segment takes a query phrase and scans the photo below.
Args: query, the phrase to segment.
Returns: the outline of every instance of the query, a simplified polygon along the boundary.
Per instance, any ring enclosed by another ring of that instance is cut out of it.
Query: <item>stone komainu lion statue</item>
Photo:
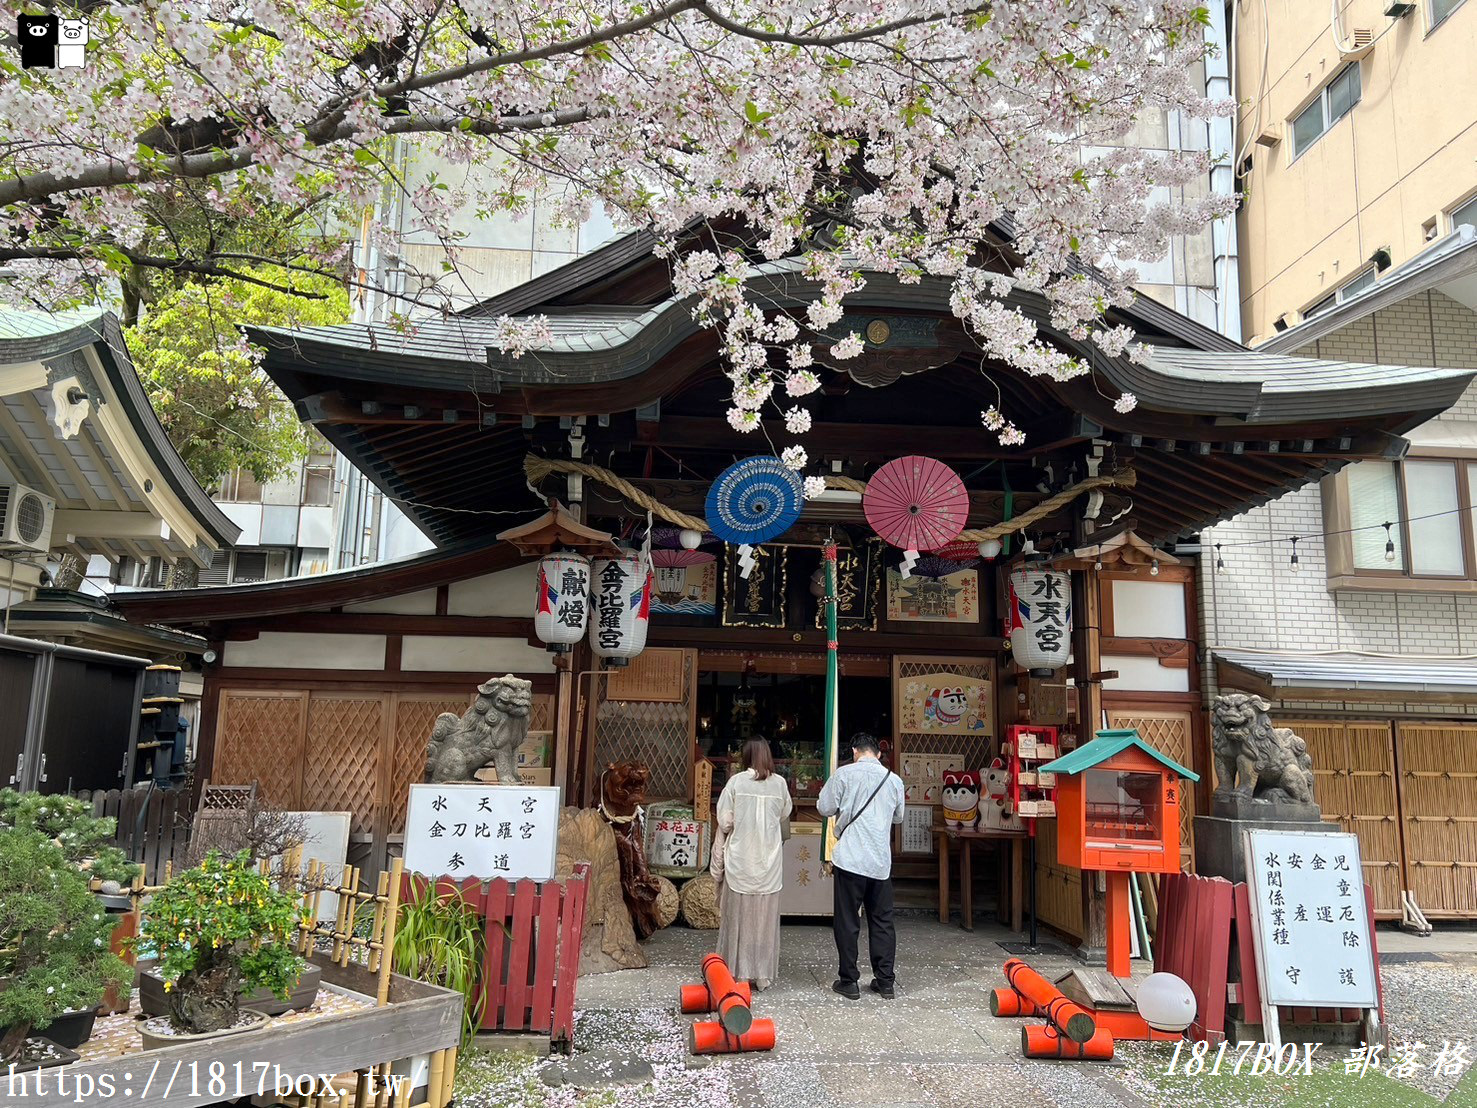
[[[452,712],[442,713],[434,724],[427,751],[425,782],[435,783],[472,781],[478,769],[492,762],[501,784],[521,784],[516,765],[516,752],[527,736],[532,699],[532,682],[509,675],[490,679],[479,686],[477,700],[460,718]]]
[[[1216,793],[1253,799],[1314,803],[1312,762],[1304,740],[1290,729],[1273,727],[1268,714],[1269,702],[1259,696],[1238,692],[1216,695],[1212,711],[1212,743],[1218,783]]]

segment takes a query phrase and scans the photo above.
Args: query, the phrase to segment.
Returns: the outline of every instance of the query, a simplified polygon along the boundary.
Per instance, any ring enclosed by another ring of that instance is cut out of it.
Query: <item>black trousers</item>
[[[868,923],[869,951],[873,976],[881,986],[893,986],[896,943],[894,920],[893,890],[890,879],[868,878],[834,866],[834,911],[833,926],[839,961],[839,979],[846,982],[857,982],[859,978],[857,963],[860,925],[859,910],[865,909]]]

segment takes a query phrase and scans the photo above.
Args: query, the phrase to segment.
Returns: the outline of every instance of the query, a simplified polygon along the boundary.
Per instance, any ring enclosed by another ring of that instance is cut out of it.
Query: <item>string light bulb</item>
[[[1222,555],[1222,543],[1215,543],[1216,557],[1215,568],[1218,573],[1225,570],[1225,564]]]
[[[1295,572],[1299,564],[1299,558],[1297,550],[1297,544],[1300,539],[1296,536],[1290,537],[1291,546],[1290,565]]]
[[[1386,531],[1387,538],[1384,557],[1387,562],[1392,563],[1396,561],[1396,552],[1391,530],[1392,526],[1392,522],[1385,522],[1383,525]]]

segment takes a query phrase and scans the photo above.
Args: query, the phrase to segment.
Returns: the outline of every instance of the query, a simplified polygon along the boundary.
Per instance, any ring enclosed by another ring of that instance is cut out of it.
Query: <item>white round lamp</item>
[[[1197,1007],[1196,999],[1190,987],[1182,978],[1170,973],[1156,972],[1144,979],[1137,988],[1137,1004],[1139,1013],[1152,1029],[1168,1032],[1181,1032],[1188,1028],[1195,1018]]]

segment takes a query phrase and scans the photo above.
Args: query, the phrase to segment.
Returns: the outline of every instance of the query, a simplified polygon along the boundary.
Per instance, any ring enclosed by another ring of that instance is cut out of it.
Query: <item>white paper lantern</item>
[[[1001,540],[997,539],[987,539],[979,543],[977,547],[977,551],[982,558],[986,560],[992,560],[999,555],[1003,547]]]
[[[701,531],[690,529],[682,529],[679,533],[679,542],[682,548],[688,550],[696,550],[702,543],[703,535]]]
[[[1010,587],[1008,629],[1014,660],[1034,676],[1050,676],[1053,671],[1065,665],[1071,650],[1071,583],[1068,573],[1044,569],[1018,568],[1009,574]]]
[[[1169,1032],[1181,1032],[1190,1026],[1196,1016],[1197,1004],[1193,991],[1183,979],[1171,973],[1157,972],[1146,977],[1138,987],[1136,997],[1139,1014],[1152,1029]]]
[[[569,552],[561,552],[546,556],[539,562],[535,614],[535,634],[554,653],[565,653],[584,636],[588,622],[590,563],[584,556]]]
[[[615,665],[623,665],[645,648],[649,623],[653,582],[651,568],[645,559],[637,553],[616,558],[595,560],[591,580],[591,613],[589,637],[593,653]]]

